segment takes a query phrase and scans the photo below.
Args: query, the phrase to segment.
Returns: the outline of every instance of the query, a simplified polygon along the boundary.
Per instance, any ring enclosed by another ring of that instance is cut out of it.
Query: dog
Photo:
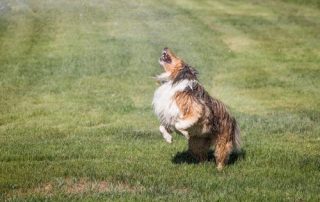
[[[235,118],[231,116],[226,107],[222,102],[210,96],[204,88],[199,82],[197,78],[198,72],[192,67],[187,64],[173,53],[169,48],[164,48],[159,61],[165,72],[155,77],[157,81],[160,85],[155,92],[152,103],[154,110],[160,121],[160,125],[159,129],[166,142],[172,143],[172,138],[171,133],[176,132],[182,134],[188,141],[189,152],[200,162],[208,160],[208,151],[213,145],[215,148],[215,157],[218,170],[222,170],[226,164],[230,154],[233,150],[240,151],[240,130]]]

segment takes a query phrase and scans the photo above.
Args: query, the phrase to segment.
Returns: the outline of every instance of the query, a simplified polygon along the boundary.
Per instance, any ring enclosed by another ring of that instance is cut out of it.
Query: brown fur
[[[175,99],[178,106],[178,107],[182,113],[182,117],[180,118],[186,119],[194,117],[198,117],[198,118],[202,116],[203,108],[202,110],[202,105],[195,100],[193,96],[192,96],[186,92],[183,91],[176,94],[175,95]]]
[[[235,119],[231,116],[226,107],[222,102],[210,96],[206,90],[199,84],[196,76],[197,74],[196,70],[188,65],[182,60],[175,55],[172,51],[167,48],[163,50],[168,54],[162,57],[167,57],[167,61],[162,64],[166,72],[170,73],[170,79],[175,83],[185,79],[196,81],[194,85],[189,87],[182,91],[175,94],[174,98],[181,113],[180,119],[194,121],[194,124],[185,130],[189,133],[189,150],[199,161],[203,161],[207,160],[207,153],[211,146],[215,146],[215,155],[217,166],[219,170],[223,168],[227,162],[229,155],[233,149],[239,149],[239,130]]]

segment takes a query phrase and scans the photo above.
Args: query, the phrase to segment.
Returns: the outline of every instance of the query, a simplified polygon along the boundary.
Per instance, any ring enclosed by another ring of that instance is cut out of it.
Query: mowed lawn
[[[269,1],[246,0],[236,1],[186,0],[162,1],[136,0],[111,0],[107,1],[93,0],[74,1],[50,0],[0,0],[0,200],[27,201],[45,200],[60,201],[81,200],[88,201],[125,200],[146,201],[155,200],[188,201],[320,201],[320,2],[310,0],[305,2],[297,0]],[[187,141],[181,136],[175,134],[173,144],[166,144],[158,131],[159,124],[151,105],[153,93],[157,86],[152,77],[162,71],[157,61],[164,46],[170,47],[200,72],[200,80],[210,94],[226,103],[240,124],[243,142],[243,153],[220,173],[212,160],[202,164],[195,164],[187,153]]]

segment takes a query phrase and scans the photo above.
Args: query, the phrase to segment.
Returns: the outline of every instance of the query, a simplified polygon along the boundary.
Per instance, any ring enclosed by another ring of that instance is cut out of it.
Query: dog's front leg
[[[189,140],[190,136],[188,131],[186,130],[189,128],[193,125],[195,121],[191,120],[182,120],[178,121],[175,125],[175,129],[185,136],[186,139]]]
[[[163,137],[167,143],[172,143],[172,137],[170,133],[172,132],[164,126],[162,125],[160,125],[159,129],[162,134]],[[168,132],[169,131],[171,132]]]
[[[184,130],[179,129],[181,130],[176,129],[187,139],[188,141],[190,137],[188,131]]]

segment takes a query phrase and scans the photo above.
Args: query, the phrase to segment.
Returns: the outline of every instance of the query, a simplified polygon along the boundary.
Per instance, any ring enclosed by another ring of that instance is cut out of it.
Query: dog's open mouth
[[[165,48],[162,53],[162,56],[160,57],[160,61],[162,61],[166,63],[171,63],[171,61],[172,61],[170,56],[167,52],[167,48]]]

